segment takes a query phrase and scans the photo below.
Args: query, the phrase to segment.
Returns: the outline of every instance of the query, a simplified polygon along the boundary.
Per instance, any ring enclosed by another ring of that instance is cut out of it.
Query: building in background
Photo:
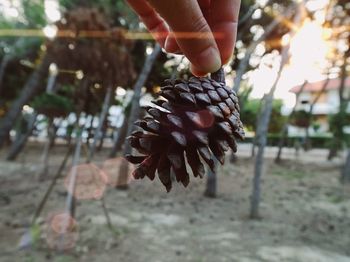
[[[305,110],[303,111],[309,112],[311,107],[314,102],[316,97],[320,96],[315,104],[314,104],[312,112],[312,117],[313,121],[309,129],[310,134],[321,133],[327,133],[329,130],[329,116],[338,112],[340,103],[339,94],[339,89],[341,84],[341,80],[339,79],[330,79],[325,89],[324,90],[324,86],[327,80],[319,81],[320,82],[307,83],[300,94],[298,99],[296,102],[296,111]],[[301,135],[305,133],[305,128],[299,128],[295,126],[291,126],[289,130],[290,135]],[[350,77],[348,77],[345,82],[345,89],[348,96],[350,93]],[[301,91],[302,86],[296,86],[289,91],[296,95]],[[348,111],[350,114],[350,107],[348,107]],[[350,129],[345,131],[350,133]]]

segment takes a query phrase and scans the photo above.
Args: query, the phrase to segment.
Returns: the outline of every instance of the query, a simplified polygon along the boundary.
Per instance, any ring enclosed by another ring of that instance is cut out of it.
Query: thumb
[[[194,73],[199,72],[203,73],[216,72],[221,66],[221,62],[219,50],[209,25],[203,15],[197,1],[191,0],[163,1],[165,0],[148,0],[156,10],[164,19],[173,31],[169,37],[175,38],[176,41],[181,50],[190,61],[196,70]],[[167,50],[168,45],[166,44],[165,49]],[[165,41],[169,43],[170,41]]]

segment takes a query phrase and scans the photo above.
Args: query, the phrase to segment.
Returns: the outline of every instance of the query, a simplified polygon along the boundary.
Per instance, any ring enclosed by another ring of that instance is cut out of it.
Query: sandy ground
[[[28,238],[28,226],[35,209],[46,190],[64,155],[64,147],[58,147],[53,150],[50,169],[45,180],[38,183],[37,176],[40,168],[41,147],[31,145],[14,164],[0,160],[0,261],[93,261],[170,262],[179,261],[208,262],[232,261],[251,262],[255,261],[278,262],[350,262],[350,188],[342,186],[338,183],[340,159],[330,162],[325,161],[326,152],[316,151],[300,154],[298,159],[293,159],[293,152],[286,151],[285,160],[281,165],[276,165],[268,158],[262,185],[261,220],[248,220],[253,162],[248,157],[249,147],[241,146],[242,153],[236,165],[227,164],[219,169],[218,186],[218,197],[214,199],[204,198],[205,180],[193,179],[187,190],[176,184],[171,193],[167,194],[159,181],[131,181],[128,191],[115,190],[111,185],[105,188],[98,183],[100,192],[91,186],[88,191],[96,193],[80,196],[88,199],[78,201],[74,223],[74,232],[68,236],[64,243],[71,248],[63,253],[51,248],[57,244],[54,217],[58,218],[64,208],[67,193],[64,185],[69,172],[69,167],[57,184],[39,220],[39,226],[31,231],[37,238],[32,247],[19,250],[18,246],[22,237],[22,245]],[[105,168],[110,178],[118,174],[119,159],[105,161],[108,151],[98,154],[94,163],[98,167]],[[103,192],[115,232],[106,227],[106,221],[100,201],[92,198],[97,197]],[[91,166],[81,165],[79,171],[83,174],[88,174]],[[273,155],[273,149],[269,149],[267,155]]]

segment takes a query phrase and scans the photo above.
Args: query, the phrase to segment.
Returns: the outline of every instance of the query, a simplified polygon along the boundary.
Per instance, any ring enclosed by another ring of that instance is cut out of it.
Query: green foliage
[[[40,227],[40,225],[37,224],[33,225],[30,229],[30,233],[33,243],[34,247],[37,244],[40,239],[41,232]]]
[[[129,28],[139,28],[139,20],[137,16],[133,10],[128,6],[124,0],[59,0],[59,3],[64,12],[78,7],[83,7],[98,8],[102,10],[108,14],[112,21],[112,26],[123,26]]]
[[[311,121],[312,115],[308,112],[304,110],[297,110],[292,113],[290,117],[290,123],[299,127],[309,127],[311,123]]]
[[[315,132],[319,132],[317,131],[321,128],[321,124],[317,122],[313,122],[312,124],[312,128],[313,128]]]
[[[282,168],[276,168],[276,169],[272,171],[272,174],[276,176],[280,176],[291,180],[296,179],[300,179],[307,176],[308,176],[312,175],[304,172],[305,171],[298,170],[294,170]]]
[[[31,102],[31,106],[37,111],[48,116],[63,116],[73,111],[74,106],[70,99],[59,95],[45,93],[41,95],[36,97],[35,97],[33,101]]]
[[[248,99],[242,103],[241,114],[241,118],[247,129],[254,132],[256,131],[256,127],[257,119],[259,116],[261,109],[261,99]],[[283,127],[285,120],[285,116],[281,115],[281,110],[283,103],[281,100],[273,100],[273,107],[271,115],[271,120],[269,126],[269,133],[280,133]]]
[[[283,105],[283,101],[278,99],[275,99],[273,102],[273,106],[271,116],[271,118],[268,131],[270,133],[275,133],[273,134],[281,133],[282,130],[285,122],[286,121],[286,117],[281,114],[282,107]]]
[[[251,100],[247,100],[241,109],[241,118],[246,127],[249,131],[256,131],[256,126],[257,118],[259,114],[261,106],[261,101],[257,99],[253,99]]]
[[[350,125],[350,114],[345,111],[347,110],[341,110],[337,113],[329,116],[329,126],[334,138],[329,144],[330,148],[334,150],[341,150],[344,143],[348,145],[350,144],[349,137],[348,135],[344,133],[344,127],[348,125]]]
[[[18,19],[11,19],[5,14],[0,13],[0,28],[7,29],[32,29],[36,28],[40,29],[44,27],[47,23],[45,15],[44,5],[44,1],[42,0],[35,1],[31,0],[23,0],[21,1],[23,13],[20,13]],[[42,43],[42,39],[38,38],[19,38],[11,36],[1,36],[0,46],[1,50],[0,53],[10,53],[12,56],[21,57],[38,49],[41,43]]]
[[[343,129],[344,126],[350,125],[350,114],[342,110],[341,111],[335,114],[329,116],[329,122],[330,130],[333,134],[333,135],[338,137],[342,139],[344,138],[344,134]]]
[[[309,138],[313,148],[322,148],[327,149],[331,146],[335,139],[331,136],[322,135],[318,135],[316,136],[312,136]],[[286,138],[285,146],[288,147],[294,147],[297,143],[301,143],[305,140],[304,136],[292,136],[294,137],[290,137]],[[278,146],[280,139],[280,134],[270,134],[268,135],[267,144],[269,146]],[[247,137],[244,141],[244,143],[251,143],[253,142],[253,138],[251,137]],[[345,141],[346,143],[350,143],[350,137],[349,135],[345,135]]]
[[[344,201],[345,201],[345,199],[343,195],[341,194],[332,194],[334,195],[330,195],[328,199],[329,199],[329,202],[336,204],[340,203]]]
[[[26,20],[26,26],[30,28],[41,28],[46,25],[47,21],[46,20],[44,4],[43,0],[32,1],[34,0],[22,0],[22,3],[24,14],[23,14]]]

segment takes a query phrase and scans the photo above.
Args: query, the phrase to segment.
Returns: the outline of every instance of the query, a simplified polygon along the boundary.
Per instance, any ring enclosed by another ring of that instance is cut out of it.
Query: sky
[[[275,97],[283,99],[286,106],[290,108],[295,104],[295,96],[288,91],[293,87],[301,84],[306,80],[313,82],[324,79],[323,69],[326,63],[326,57],[330,48],[325,40],[326,32],[322,29],[321,25],[324,20],[325,13],[323,9],[329,2],[329,0],[315,0],[309,2],[308,8],[311,10],[318,10],[315,21],[306,20],[296,33],[294,37],[290,39],[286,35],[285,41],[290,43],[290,53],[291,55],[290,62],[284,69],[276,90]],[[256,98],[260,98],[269,91],[277,75],[279,60],[279,56],[276,54],[262,59],[258,68],[253,72],[249,74],[249,82],[253,87],[252,97]]]

